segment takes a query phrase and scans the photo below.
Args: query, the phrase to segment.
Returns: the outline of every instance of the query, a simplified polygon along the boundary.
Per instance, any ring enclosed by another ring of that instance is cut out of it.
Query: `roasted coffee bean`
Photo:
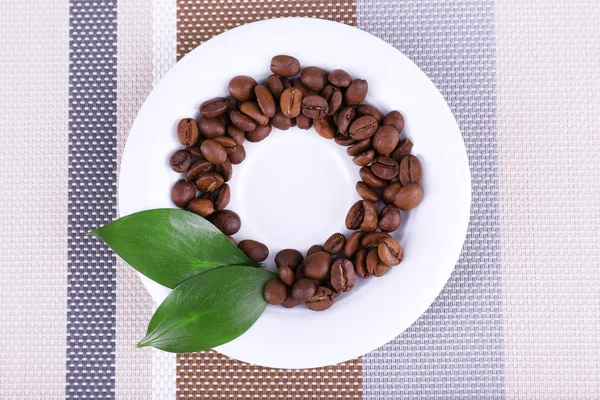
[[[293,86],[291,81],[287,78],[281,78],[281,82],[284,90]]]
[[[257,83],[252,77],[240,75],[235,77],[230,80],[228,87],[229,92],[232,97],[239,101],[246,101],[250,100],[254,98],[254,87],[257,86]]]
[[[191,118],[186,118],[181,120],[178,124],[177,129],[177,135],[179,140],[182,145],[187,146],[193,146],[197,141],[199,137],[199,129],[197,124],[195,120]]]
[[[339,233],[334,233],[325,241],[324,246],[325,251],[333,255],[341,252],[344,247],[346,242],[346,238],[343,234]]]
[[[401,223],[401,214],[398,208],[391,204],[387,205],[381,210],[379,218],[379,229],[384,232],[391,232],[397,230]]]
[[[372,232],[370,233],[365,235],[363,238],[361,243],[362,247],[369,249],[375,247],[377,247],[382,240],[386,238],[391,237],[388,233],[384,232]]]
[[[349,135],[355,140],[361,140],[366,139],[371,137],[377,132],[378,124],[374,117],[368,115],[358,118],[352,122],[348,130]]]
[[[233,171],[232,169],[232,165],[228,158],[221,164],[215,165],[214,170],[216,173],[220,174],[223,178],[224,182],[227,182],[231,180]]]
[[[373,138],[373,146],[376,151],[380,154],[386,155],[391,153],[395,149],[398,144],[400,136],[399,132],[391,125],[386,125],[379,128],[376,132]]]
[[[319,286],[316,290],[314,295],[309,299],[305,303],[307,308],[313,311],[323,311],[329,309],[333,304],[333,294],[332,290],[326,287]]]
[[[251,101],[247,101],[242,103],[241,103],[239,108],[242,113],[249,117],[257,123],[261,125],[266,125],[269,121],[269,117],[263,114],[257,102]]]
[[[287,289],[283,282],[278,279],[271,279],[266,285],[264,291],[264,297],[266,301],[270,304],[274,305],[278,305],[282,303],[285,299],[287,295]]]
[[[410,210],[414,208],[422,201],[424,193],[422,186],[416,183],[411,183],[398,190],[394,198],[394,204],[401,210],[405,211]]]
[[[304,302],[311,298],[315,294],[316,288],[314,281],[310,279],[303,278],[298,280],[293,284],[292,291],[292,295],[293,299],[299,302]]]
[[[369,167],[362,167],[359,172],[360,177],[366,185],[374,189],[380,189],[386,186],[386,181],[378,177],[373,173]]]
[[[212,192],[217,190],[224,184],[224,180],[222,176],[218,173],[213,171],[209,171],[204,173],[200,175],[200,177],[196,180],[195,185],[200,191],[205,192]]]
[[[320,245],[312,245],[308,250],[306,254],[307,257],[313,254],[321,251],[325,251],[324,246]]]
[[[313,120],[310,118],[301,113],[300,114],[296,116],[296,120],[298,128],[305,130],[307,130],[311,128],[313,124]]]
[[[367,253],[366,262],[366,268],[368,273],[375,276],[379,277],[385,274],[388,270],[389,266],[384,263],[379,259],[378,252],[377,248],[373,248]]]
[[[227,158],[227,152],[223,146],[213,139],[208,139],[202,142],[201,151],[204,158],[210,162],[214,164],[220,164],[224,162]]]
[[[361,104],[357,106],[355,110],[358,117],[368,115],[372,116],[376,119],[378,123],[381,123],[383,116],[381,112],[376,108],[370,105],[365,104]]]
[[[207,172],[213,170],[214,165],[207,160],[203,159],[200,159],[192,163],[187,172],[186,178],[191,181],[195,181],[202,173]]]
[[[210,215],[214,212],[214,207],[213,203],[210,199],[206,199],[196,198],[190,202],[187,206],[188,210],[201,216],[206,217]]]
[[[363,221],[360,226],[360,229],[365,232],[371,232],[377,230],[378,220],[378,215],[377,210],[374,204],[368,201],[363,201],[365,210],[364,217]]]
[[[343,87],[345,88],[349,86],[351,82],[351,77],[347,72],[340,69],[337,69],[330,72],[328,76],[328,81],[333,85],[339,87]]]
[[[202,103],[199,109],[201,115],[206,118],[214,118],[224,113],[228,110],[229,106],[229,99],[224,97],[218,97],[206,101]]]
[[[241,145],[244,143],[245,139],[245,132],[234,125],[230,124],[227,128],[228,135],[237,143],[235,144]]]
[[[233,244],[237,246],[237,242],[236,242],[235,238],[231,237],[233,236],[226,235],[226,236]]]
[[[213,213],[208,219],[209,221],[222,232],[226,235],[233,235],[238,232],[241,226],[241,221],[237,213],[230,210],[224,210]]]
[[[378,177],[385,180],[389,180],[398,174],[399,169],[398,164],[395,160],[387,156],[382,156],[376,157],[371,166],[372,172]]]
[[[289,118],[293,118],[300,114],[302,107],[302,103],[303,95],[301,91],[293,87],[291,88],[285,89],[281,95],[280,102],[281,113],[285,116]]]
[[[197,197],[200,199],[204,199],[211,200],[212,202],[213,194],[212,192],[205,192],[207,193],[203,193],[199,196]]]
[[[362,248],[357,251],[355,256],[354,261],[355,272],[358,277],[363,278],[368,278],[369,274],[366,267],[366,257],[368,253],[368,249]]]
[[[376,191],[368,186],[363,182],[359,180],[356,184],[356,190],[360,197],[364,199],[373,203],[380,201],[380,197]]]
[[[330,282],[334,289],[339,292],[347,292],[351,290],[354,286],[356,282],[356,276],[355,272],[354,267],[351,261],[347,259],[338,259],[332,264],[331,271]]]
[[[202,135],[207,138],[214,138],[218,136],[221,136],[225,134],[225,124],[218,118],[201,118],[198,123],[199,130]]]
[[[303,263],[303,267],[305,276],[310,279],[318,280],[323,279],[329,274],[330,267],[332,262],[332,255],[325,251],[321,251],[310,255],[306,257]]]
[[[344,247],[344,254],[347,259],[352,259],[356,253],[361,247],[361,243],[363,236],[364,238],[365,233],[361,231],[354,231],[348,238]]]
[[[381,261],[385,264],[389,266],[394,266],[399,264],[403,259],[403,250],[400,244],[394,239],[390,237],[391,238],[386,238],[381,241],[377,248],[378,255]]]
[[[192,163],[192,158],[190,153],[186,150],[178,150],[171,156],[170,161],[170,165],[173,171],[180,173],[187,171]]]
[[[260,109],[263,114],[269,118],[271,118],[275,114],[276,108],[276,104],[273,96],[267,87],[261,85],[257,85],[254,89],[255,95]]]
[[[282,92],[283,92],[284,88],[281,80],[277,75],[273,74],[267,78],[266,85],[269,91],[272,95],[276,103],[278,102]]]
[[[403,185],[407,185],[411,183],[415,183],[420,184],[422,180],[422,167],[421,163],[417,157],[413,155],[407,155],[400,160],[399,173],[399,180]]]
[[[322,118],[326,117],[329,110],[329,107],[326,100],[322,97],[317,95],[312,95],[305,97],[302,101],[302,113],[306,116],[313,119]]]
[[[256,262],[261,262],[265,260],[269,254],[269,250],[266,245],[260,242],[253,240],[246,239],[239,242],[238,247],[251,261]]]
[[[367,138],[357,142],[354,145],[350,146],[347,150],[347,154],[352,157],[353,157],[362,153],[366,152],[371,149],[372,144],[372,140],[371,138]]]
[[[354,79],[350,84],[346,90],[344,97],[345,104],[351,106],[358,105],[364,101],[367,95],[368,89],[368,84],[366,80],[360,79]]]
[[[330,290],[331,290],[332,294],[331,293],[331,298],[334,299],[340,295],[342,291],[336,290],[333,286],[331,282],[331,278],[326,278],[321,284],[320,286],[324,287]]]
[[[278,271],[280,279],[288,286],[292,286],[294,284],[295,278],[295,273],[291,268],[286,265],[281,266]]]
[[[355,203],[348,212],[345,223],[347,228],[353,230],[359,229],[359,228],[365,232],[373,232],[377,227],[378,217],[376,208],[373,203],[363,200]]]
[[[321,93],[321,96],[327,101],[329,110],[326,116],[332,116],[339,110],[342,105],[343,97],[342,92],[336,87],[332,85],[327,85]]]
[[[357,155],[352,159],[353,163],[359,166],[365,166],[369,164],[374,160],[375,156],[375,152],[372,148],[363,153],[361,153]]]
[[[240,144],[236,146],[236,148],[234,152],[228,155],[229,161],[233,164],[237,165],[241,163],[245,160],[246,156],[246,152],[244,146]]]
[[[272,72],[280,76],[287,77],[291,77],[297,75],[300,71],[300,62],[295,58],[291,56],[285,55],[278,55],[272,58],[270,67]]]
[[[226,208],[230,201],[230,188],[228,184],[223,184],[219,190],[218,189],[217,194],[214,202],[214,206],[215,210],[220,211],[224,210]]]
[[[334,136],[334,140],[338,145],[343,146],[349,146],[355,143],[355,142],[351,137],[343,135],[338,133],[338,134]]]
[[[389,179],[389,183],[393,183],[398,182],[399,184],[399,176],[398,175],[394,176],[390,181]]]
[[[213,140],[217,142],[223,146],[228,154],[230,154],[234,152],[237,146],[237,144],[233,138],[222,136],[218,136],[220,137],[215,137]]]
[[[345,107],[340,111],[335,120],[339,133],[346,134],[349,127],[355,116],[355,110],[351,107]]]
[[[302,263],[304,258],[301,253],[297,250],[293,249],[286,249],[279,251],[276,255],[274,260],[278,268],[280,268],[284,265],[289,266],[292,270],[296,270]]]
[[[271,122],[272,126],[276,128],[281,130],[285,130],[289,129],[292,125],[292,120],[284,115],[282,113],[279,109],[277,111],[273,117],[270,122]]]
[[[193,157],[198,157],[203,158],[200,148],[202,140],[199,139],[197,143],[195,145],[191,146],[188,147],[188,150]]]
[[[326,139],[333,139],[335,135],[335,130],[332,124],[330,123],[328,118],[317,118],[313,120],[313,126],[316,132],[322,137]]]
[[[305,278],[303,267],[303,265],[301,265],[296,269],[295,274],[295,280],[297,281]]]
[[[401,113],[397,111],[391,111],[391,112],[387,114],[384,118],[382,122],[382,125],[390,125],[394,127],[400,133],[401,133],[404,127],[404,119]]]
[[[171,197],[174,204],[181,208],[185,208],[196,196],[196,189],[192,183],[188,181],[184,180],[180,180],[175,183],[172,189]]]
[[[249,142],[254,143],[259,142],[263,140],[270,135],[272,129],[270,124],[266,125],[258,125],[254,130],[247,132],[246,133],[246,140]]]
[[[382,201],[386,204],[392,204],[397,193],[403,185],[398,182],[394,182],[389,184],[383,189],[382,194]]]
[[[303,69],[299,79],[303,85],[307,87],[308,89],[318,93],[321,92],[327,83],[328,72],[318,67],[310,66]]]
[[[286,308],[292,308],[298,305],[300,303],[294,299],[293,299],[292,295],[292,291],[291,288],[288,288],[287,293],[285,300],[281,303],[282,306]]]
[[[412,149],[413,145],[413,144],[408,138],[404,138],[406,139],[401,140],[398,145],[390,155],[393,158],[397,161],[400,162],[403,157],[409,154]]]
[[[302,95],[303,98],[311,95],[315,94],[315,93],[304,86],[299,80],[295,80],[294,82],[293,80],[291,87],[301,91]]]
[[[230,118],[232,123],[237,127],[242,130],[246,132],[254,130],[257,126],[257,123],[251,118],[237,110],[232,110],[230,113]]]

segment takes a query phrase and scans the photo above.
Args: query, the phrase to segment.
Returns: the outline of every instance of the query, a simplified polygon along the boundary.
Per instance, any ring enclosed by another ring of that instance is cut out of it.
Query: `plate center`
[[[316,243],[322,243],[332,233],[345,230],[344,224],[345,216],[356,196],[354,186],[358,177],[356,168],[345,153],[345,149],[331,140],[326,140],[318,136],[314,130],[304,131],[297,128],[292,128],[287,131],[281,131],[274,129],[270,136],[260,143],[245,143],[247,154],[246,160],[236,169],[232,183],[232,201],[228,208],[238,211],[242,220],[242,230],[235,236],[240,239],[249,238],[261,241],[268,245],[272,252],[282,248],[291,247],[303,250]]]

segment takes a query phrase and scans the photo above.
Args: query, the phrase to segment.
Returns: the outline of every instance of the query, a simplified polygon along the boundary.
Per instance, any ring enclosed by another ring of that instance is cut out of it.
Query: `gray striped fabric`
[[[116,0],[104,0],[100,2],[71,2],[70,7],[70,69],[69,120],[68,253],[67,368],[66,386],[68,398],[114,398],[115,358],[116,256],[99,240],[86,236],[87,232],[109,222],[116,217],[116,49],[117,40]]]
[[[454,274],[437,300],[413,326],[393,341],[364,357],[363,365],[364,397],[368,399],[483,398],[504,398],[503,341],[499,231],[499,204],[495,88],[494,3],[490,0],[422,1],[418,0],[392,1],[359,0],[357,6],[358,26],[392,44],[413,60],[433,81],[447,100],[460,126],[470,159],[473,190],[471,221],[466,243]]]

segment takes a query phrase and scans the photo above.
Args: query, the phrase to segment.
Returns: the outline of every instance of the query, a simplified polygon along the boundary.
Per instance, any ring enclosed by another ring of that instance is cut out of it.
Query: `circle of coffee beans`
[[[272,126],[284,131],[294,126],[308,131],[312,126],[319,135],[347,148],[347,153],[360,168],[356,191],[362,199],[350,208],[345,221],[346,227],[354,232],[347,237],[341,233],[334,233],[322,244],[313,245],[304,256],[296,249],[283,249],[275,257],[280,279],[273,279],[265,286],[264,297],[268,303],[291,308],[303,302],[309,310],[322,311],[332,306],[335,298],[343,292],[351,291],[358,278],[379,277],[403,261],[403,247],[389,234],[400,227],[403,212],[414,209],[423,199],[422,166],[418,158],[410,153],[413,145],[409,138],[401,138],[405,120],[400,112],[392,111],[384,115],[380,110],[363,102],[367,96],[368,84],[366,80],[353,78],[340,68],[329,72],[314,65],[302,68],[298,59],[286,55],[272,57],[270,69],[273,73],[261,84],[249,76],[235,76],[228,84],[229,97],[211,98],[200,105],[200,119],[184,118],[177,125],[177,136],[184,149],[177,150],[170,159],[171,168],[186,177],[174,183],[171,196],[174,204],[206,218],[235,243],[233,236],[242,226],[238,214],[227,209],[230,199],[229,181],[232,175],[232,165],[241,164],[245,158],[244,142],[260,142],[270,135]],[[253,261],[261,262],[267,259],[270,250],[264,244],[250,239],[240,241],[236,246]]]

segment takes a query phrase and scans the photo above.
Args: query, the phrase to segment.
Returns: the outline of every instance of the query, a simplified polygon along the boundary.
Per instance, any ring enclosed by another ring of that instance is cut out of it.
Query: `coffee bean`
[[[192,163],[192,158],[190,153],[186,150],[178,150],[171,156],[170,161],[170,165],[173,171],[180,173],[187,171]]]
[[[356,190],[360,197],[364,199],[373,203],[380,201],[380,197],[375,190],[366,185],[364,182],[360,181],[359,180],[356,184]]]
[[[351,106],[357,105],[364,101],[366,97],[368,90],[368,84],[366,80],[360,79],[354,79],[350,84],[346,90],[344,97],[345,104]]]
[[[326,117],[329,110],[328,102],[322,97],[317,95],[311,95],[306,97],[302,101],[302,113],[306,116],[313,119],[322,118]]]
[[[399,173],[399,180],[403,185],[407,185],[410,183],[415,183],[420,184],[422,180],[422,167],[421,163],[417,157],[413,155],[407,155],[400,160]]]
[[[332,139],[335,135],[335,131],[332,124],[330,123],[328,118],[317,118],[313,120],[313,126],[316,132],[322,137],[326,139]]]
[[[347,133],[348,128],[353,120],[355,116],[355,110],[351,107],[345,107],[340,111],[335,120],[338,130],[338,132],[345,134]]]
[[[400,264],[403,258],[403,250],[400,244],[394,239],[390,237],[391,238],[386,238],[381,241],[377,248],[377,252],[380,260],[385,264],[389,266],[394,266]]]
[[[354,261],[355,272],[358,277],[363,278],[368,278],[369,274],[366,267],[366,259],[368,252],[368,250],[364,248],[360,248],[356,253]]]
[[[185,208],[196,196],[196,189],[192,183],[188,181],[184,180],[180,180],[175,183],[172,189],[171,197],[174,204],[181,208]]]
[[[231,96],[232,97],[239,101],[246,101],[250,100],[254,98],[254,88],[258,83],[251,77],[241,75],[243,76],[237,76],[231,79],[228,86],[228,89]]]
[[[401,133],[404,127],[404,119],[401,113],[397,111],[392,111],[386,115],[383,120],[382,125],[390,125],[394,127],[400,133]]]
[[[340,69],[337,69],[330,72],[328,76],[328,81],[333,85],[339,87],[343,87],[345,88],[349,86],[351,82],[351,77],[347,72]]]
[[[382,240],[386,238],[391,237],[388,233],[384,232],[372,232],[367,234],[363,237],[361,242],[361,246],[368,249],[372,248],[377,247]]]
[[[399,169],[398,164],[395,160],[387,156],[379,156],[372,162],[371,169],[374,174],[378,177],[385,180],[389,180],[398,174]]]
[[[297,267],[301,265],[304,259],[302,255],[298,250],[292,249],[286,249],[279,251],[276,255],[274,260],[278,268],[280,268],[285,265],[289,267],[293,270],[297,270]]]
[[[307,257],[313,254],[318,252],[325,251],[324,246],[320,245],[312,245],[308,250],[306,254]]]
[[[195,145],[191,146],[188,147],[188,150],[193,157],[198,157],[203,158],[200,148],[202,143],[203,139],[201,140],[199,139]]]
[[[310,255],[306,257],[303,263],[303,267],[305,276],[310,279],[319,280],[325,278],[329,273],[330,268],[332,261],[332,256],[325,251],[321,251]]]
[[[285,300],[281,303],[282,306],[289,309],[290,308],[292,308],[298,305],[300,303],[294,299],[293,300],[291,288],[288,288],[287,293]]]
[[[250,240],[246,239],[239,242],[238,247],[251,261],[256,262],[262,262],[267,258],[269,254],[269,250],[266,245],[260,242],[254,240]]]
[[[220,137],[215,137],[213,140],[217,142],[223,146],[228,154],[234,153],[237,146],[237,144],[233,138],[222,136],[218,136]]]
[[[284,265],[278,269],[279,276],[283,283],[284,282],[287,286],[291,286],[294,284],[295,280],[295,273],[291,268],[286,265]]]
[[[237,246],[236,240],[231,236],[227,235],[226,236],[233,244]]]
[[[378,177],[373,173],[369,167],[362,167],[359,171],[359,175],[365,184],[374,189],[380,189],[386,186],[386,181]]]
[[[324,246],[325,251],[333,255],[341,252],[344,247],[346,242],[346,238],[343,234],[339,233],[334,233],[325,241]]]
[[[403,185],[398,182],[388,184],[383,190],[382,193],[382,201],[386,204],[392,204],[397,193]]]
[[[190,202],[187,206],[188,210],[201,216],[206,217],[210,215],[214,212],[214,207],[213,203],[210,199],[206,199],[196,198]]]
[[[202,199],[211,200],[212,202],[213,194],[212,192],[205,192],[207,193],[203,193],[197,198]]]
[[[285,55],[278,55],[272,58],[270,67],[272,72],[280,76],[287,77],[291,77],[297,75],[300,71],[300,62],[295,58],[291,56]]]
[[[387,205],[381,210],[379,218],[379,229],[384,232],[391,232],[397,230],[401,223],[401,214],[398,208],[393,205]]]
[[[355,272],[354,267],[351,261],[347,259],[338,259],[332,264],[331,271],[331,275],[330,280],[331,284],[336,291],[341,292],[343,291],[346,292],[350,291],[354,286],[356,282],[356,276]]]
[[[322,311],[326,310],[332,306],[333,304],[332,290],[323,286],[319,286],[316,290],[314,295],[309,299],[305,303],[307,308],[313,311]]]
[[[376,132],[373,138],[373,146],[378,153],[385,155],[389,154],[395,149],[398,144],[400,136],[399,132],[391,125],[386,125],[380,127]]]
[[[297,281],[305,278],[303,267],[303,265],[301,265],[296,269],[295,274],[295,280]]]
[[[303,98],[311,95],[315,94],[315,93],[304,86],[299,80],[294,80],[291,87],[296,88],[294,89],[300,90],[301,93]]]
[[[356,107],[356,114],[358,117],[368,115],[372,116],[376,119],[378,123],[381,123],[383,116],[381,112],[376,108],[370,105],[365,104],[361,104]]]
[[[366,266],[367,272],[371,275],[377,276],[379,277],[385,274],[389,268],[389,267],[379,259],[378,252],[378,248],[373,248],[367,253],[366,262]]]
[[[296,120],[298,128],[305,130],[307,130],[311,128],[313,124],[313,120],[310,118],[301,113],[300,114],[296,116]]]
[[[368,201],[363,201],[364,205],[364,217],[363,221],[360,226],[360,229],[365,232],[370,232],[374,231],[377,227],[378,223],[378,215],[377,210],[374,204]]]
[[[355,143],[355,142],[351,137],[343,135],[338,133],[338,134],[334,136],[334,140],[338,145],[343,146],[349,146]]]
[[[221,164],[215,165],[214,170],[217,173],[221,175],[225,183],[231,180],[232,176],[232,165],[228,158]]]
[[[351,230],[361,229],[365,232],[373,232],[377,227],[378,217],[376,208],[373,203],[363,200],[364,201],[359,201],[354,204],[349,211],[346,217],[346,227]]]
[[[261,85],[257,85],[254,89],[255,94],[259,107],[261,111],[266,117],[271,118],[275,114],[276,108],[276,104],[273,96],[267,87]]]
[[[191,118],[186,118],[181,120],[178,124],[177,129],[177,135],[179,140],[182,145],[187,146],[193,146],[197,141],[199,137],[199,131],[198,126],[195,120]]]
[[[200,176],[195,183],[196,188],[203,192],[212,192],[217,190],[224,184],[224,180],[222,176],[216,172],[210,171],[202,174]]]
[[[328,72],[318,67],[312,66],[304,68],[299,78],[302,84],[312,91],[316,92],[320,92],[324,88],[327,83]]]
[[[344,253],[345,257],[349,259],[353,258],[356,253],[361,247],[361,243],[363,236],[364,238],[365,233],[361,231],[354,231],[348,238],[344,247]]]
[[[292,295],[293,299],[299,302],[304,302],[311,298],[315,294],[316,288],[315,284],[313,280],[304,278],[296,281],[293,285],[292,290]]]
[[[378,124],[375,118],[369,115],[358,118],[352,122],[348,130],[350,136],[355,140],[361,140],[372,137],[378,129]]]
[[[272,95],[276,103],[279,99],[284,89],[281,79],[277,76],[277,75],[273,74],[267,78],[266,85],[269,91]]]
[[[371,163],[375,157],[375,151],[371,149],[363,153],[357,155],[352,159],[353,163],[359,166],[365,166]]]
[[[256,122],[251,118],[237,110],[232,110],[230,113],[230,118],[232,123],[237,127],[242,130],[246,132],[254,130],[257,126]]]
[[[332,116],[339,110],[342,105],[343,97],[342,92],[336,87],[332,85],[327,85],[321,93],[321,96],[327,101],[329,110],[326,116]]]
[[[293,87],[291,88],[285,89],[281,95],[280,101],[281,113],[285,116],[289,118],[293,118],[300,114],[302,106],[302,100],[303,96],[301,91]]]
[[[327,278],[319,285],[328,289],[332,292],[331,297],[331,299],[335,299],[337,297],[341,294],[341,291],[335,289],[332,284],[331,282],[331,278]]]
[[[199,109],[201,115],[206,118],[214,118],[224,113],[228,110],[229,106],[229,99],[224,97],[218,97],[206,101],[202,103]]]
[[[422,200],[424,193],[422,186],[416,183],[411,183],[398,190],[394,198],[394,204],[401,210],[407,211],[412,209],[416,207]]]
[[[287,78],[281,78],[281,82],[284,90],[288,88],[292,87],[292,82]]]
[[[220,164],[224,162],[227,158],[227,152],[223,146],[213,139],[207,139],[202,143],[201,147],[201,151],[204,158],[210,162],[214,164]]]
[[[201,118],[198,123],[199,129],[203,136],[207,138],[214,138],[218,136],[221,136],[225,134],[225,124],[218,118]]]
[[[227,206],[229,204],[231,195],[230,192],[230,188],[228,184],[223,184],[219,190],[218,189],[217,194],[214,202],[214,206],[215,210],[220,211],[224,210]]]
[[[274,305],[278,305],[282,303],[285,299],[287,295],[287,291],[286,287],[283,282],[277,279],[271,279],[266,285],[264,291],[264,297],[266,301],[270,304]]]
[[[188,170],[186,178],[191,181],[195,181],[202,173],[213,170],[214,165],[207,160],[203,159],[200,159],[191,164]]]
[[[270,122],[271,122],[272,126],[276,128],[281,130],[285,130],[289,129],[292,125],[292,120],[284,115],[282,113],[279,109],[277,111],[273,117]]]
[[[244,146],[240,144],[241,145],[237,145],[235,151],[228,156],[231,163],[237,165],[241,163],[245,160],[246,156],[246,152]]]
[[[357,142],[354,145],[350,146],[347,150],[347,154],[352,157],[353,157],[362,153],[366,152],[371,149],[372,144],[372,140],[371,138],[367,138]]]
[[[259,142],[263,140],[270,135],[271,131],[272,130],[271,125],[258,125],[254,130],[247,132],[246,133],[246,138],[248,142],[254,143]]]
[[[238,232],[241,226],[241,222],[238,214],[230,210],[223,210],[214,213],[208,217],[210,222],[222,232],[226,235],[233,235]]]
[[[239,108],[242,113],[249,117],[257,123],[261,125],[266,125],[269,121],[269,117],[263,114],[257,102],[251,101],[247,101],[240,104]]]
[[[244,143],[245,139],[245,132],[234,125],[230,124],[227,128],[228,135],[237,143],[235,144],[241,145]]]
[[[397,161],[400,162],[403,157],[409,154],[412,149],[413,145],[413,144],[408,138],[404,138],[406,139],[401,140],[396,148],[390,155],[393,158]]]

